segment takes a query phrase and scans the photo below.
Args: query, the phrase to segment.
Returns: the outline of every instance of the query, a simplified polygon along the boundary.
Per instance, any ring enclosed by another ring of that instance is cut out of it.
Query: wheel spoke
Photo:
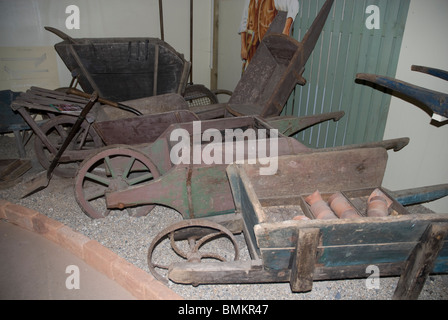
[[[84,146],[86,143],[89,133],[91,124],[89,123],[87,127],[83,131],[81,128],[80,132],[84,134],[81,134],[81,139],[79,143],[79,148],[77,149],[81,150]]]
[[[88,172],[84,176],[94,181],[102,184],[109,187],[110,181],[108,178],[102,177],[92,173]]]
[[[130,172],[135,160],[135,157],[131,157],[127,165],[124,167],[123,178],[127,178],[129,174],[129,172]]]
[[[171,232],[169,236],[172,249],[174,250],[176,254],[177,254],[181,257],[185,259],[187,259],[187,254],[185,253],[177,247],[177,246],[174,239],[174,232]]]
[[[142,175],[132,179],[127,180],[128,185],[132,186],[133,185],[143,182],[147,180],[149,180],[153,178],[153,176],[151,172]]]
[[[201,257],[201,259],[206,258],[214,259],[219,260],[223,262],[224,262],[228,261],[223,257],[217,254],[211,253],[200,253]]]
[[[67,133],[66,130],[62,124],[61,125],[57,125],[54,127],[55,129],[62,141],[65,141],[63,140],[67,137]]]
[[[85,189],[85,197],[86,201],[91,201],[99,198],[105,195],[105,190],[107,189],[99,190],[97,189],[99,188],[87,188],[89,189]]]
[[[107,166],[113,179],[115,179],[117,176],[115,171],[111,163],[109,155],[108,157],[107,155],[104,159],[105,163]]]
[[[196,246],[195,246],[194,250],[198,251],[201,246],[205,243],[211,239],[225,234],[222,232],[216,232],[218,233],[213,233],[205,236],[200,239],[200,240],[196,242]]]

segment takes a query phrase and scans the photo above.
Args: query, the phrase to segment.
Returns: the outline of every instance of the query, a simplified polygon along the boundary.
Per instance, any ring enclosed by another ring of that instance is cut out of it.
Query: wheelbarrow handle
[[[434,113],[442,116],[448,119],[448,94],[443,93],[431,90],[389,77],[363,73],[356,74],[356,79],[371,82],[400,93],[410,98],[415,99],[427,106]]]
[[[71,37],[60,30],[52,27],[46,26],[45,25],[44,29],[51,32],[60,37],[60,38],[73,44],[74,44],[78,43]]]
[[[444,80],[448,81],[448,71],[443,70],[429,67],[414,65],[412,65],[411,68],[412,71],[415,71],[431,75]]]
[[[121,103],[114,102],[109,100],[98,97],[97,101],[103,104],[104,104],[117,108],[133,113],[139,116],[143,115],[140,111],[130,106],[125,105]],[[81,97],[88,98],[90,97],[90,95],[74,88],[70,88],[66,91],[68,94],[72,94],[77,95]]]

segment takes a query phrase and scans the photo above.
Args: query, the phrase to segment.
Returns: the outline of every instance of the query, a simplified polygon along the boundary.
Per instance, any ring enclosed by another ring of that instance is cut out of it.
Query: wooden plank
[[[182,120],[186,122],[197,120],[196,116],[192,113],[188,111],[175,111],[171,112],[156,114],[151,114],[135,117],[105,121],[98,121],[94,123],[94,126],[96,131],[107,145],[116,144],[126,144],[133,145],[143,143],[149,143],[155,141],[171,124],[180,122]]]
[[[349,266],[364,265],[377,265],[383,263],[404,263],[412,250],[418,242],[396,242],[398,243],[382,244],[350,245],[330,246],[320,246],[317,248],[318,252],[316,266],[328,268],[344,268]],[[261,250],[262,256],[266,266],[274,270],[283,270],[295,267],[291,262],[294,258],[295,249],[291,248],[266,248]]]
[[[284,282],[288,281],[289,274],[285,273],[282,278],[275,274],[263,269],[261,260],[252,260],[250,261],[213,262],[205,263],[189,263],[185,262],[179,263],[173,263],[170,267],[168,273],[168,278],[172,281],[177,283],[198,285],[199,284],[211,284],[215,283],[224,284],[260,283],[275,282],[279,280]]]
[[[248,178],[238,165],[231,165],[227,167],[227,174],[231,188],[236,210],[242,214],[247,232],[245,235],[251,245],[256,243],[256,238],[254,232],[254,226],[260,222],[259,217],[264,214],[262,207],[252,188],[248,189],[244,186],[247,185]],[[256,253],[257,257],[260,253],[257,246],[249,247],[252,256]]]
[[[407,242],[417,242],[428,224],[438,222],[448,222],[448,214],[420,214],[418,215],[412,215],[392,216],[377,218],[369,217],[352,220],[337,219],[333,220],[286,221],[277,223],[262,223],[255,226],[255,232],[257,239],[260,248],[294,248],[296,244],[297,228],[320,228],[322,231],[322,238],[323,246],[367,245],[372,244]]]
[[[392,299],[399,300],[417,299],[423,287],[427,277],[432,270],[436,259],[443,245],[443,242],[448,233],[448,223],[435,223],[429,225],[422,236],[420,242],[415,247],[408,259],[405,267],[400,278]]]
[[[317,228],[311,228],[309,229],[303,229],[299,230],[298,235],[297,246],[294,258],[291,273],[290,286],[292,292],[304,292],[312,290],[314,269],[316,260],[317,248],[319,242],[320,230]]]
[[[246,165],[244,168],[251,182],[251,186],[260,199],[271,197],[273,188],[275,188],[277,197],[312,193],[317,190],[321,192],[331,192],[345,190],[357,189],[380,186],[383,178],[387,160],[387,151],[381,148],[376,149],[360,149],[330,152],[320,153],[310,153],[291,156],[279,157],[278,162],[278,170],[277,174],[268,176],[258,176],[259,171],[257,165]]]
[[[291,274],[290,269],[280,271],[264,268],[261,261],[257,260],[249,261],[216,262],[204,263],[174,263],[170,266],[168,277],[173,281],[177,283],[198,285],[199,284],[234,284],[257,283],[285,283],[290,282]],[[366,272],[368,264],[345,266],[344,268],[338,267],[325,267],[316,265],[313,276],[313,281],[348,279],[359,279],[366,278],[371,274]],[[399,275],[403,269],[403,262],[396,262],[394,263],[381,263],[377,265],[381,272],[381,277],[394,276]]]
[[[0,159],[0,181],[13,181],[21,176],[32,167],[31,161],[22,159]]]

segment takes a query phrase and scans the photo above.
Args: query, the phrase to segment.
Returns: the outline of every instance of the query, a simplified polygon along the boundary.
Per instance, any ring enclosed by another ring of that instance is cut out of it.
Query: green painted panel
[[[346,114],[338,123],[328,122],[307,129],[296,136],[300,141],[311,147],[320,148],[382,140],[390,102],[390,95],[355,82],[356,73],[371,73],[395,77],[404,29],[408,12],[410,0],[336,0],[316,47],[307,64],[304,74],[307,84],[303,87],[297,86],[284,109],[283,114],[301,116],[343,110]],[[293,37],[300,41],[310,26],[325,0],[300,0],[300,10],[294,25]],[[365,10],[372,5],[379,9],[379,29],[368,29],[365,22],[374,14]]]

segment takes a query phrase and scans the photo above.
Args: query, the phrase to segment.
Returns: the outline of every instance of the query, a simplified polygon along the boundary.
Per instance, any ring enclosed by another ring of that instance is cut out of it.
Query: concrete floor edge
[[[97,270],[116,282],[139,300],[182,300],[183,298],[172,290],[156,279],[150,274],[130,263],[96,241],[89,238],[75,231],[61,223],[50,218],[34,210],[0,199],[0,219],[4,220],[25,229],[38,234],[55,243],[67,250],[78,257]]]

